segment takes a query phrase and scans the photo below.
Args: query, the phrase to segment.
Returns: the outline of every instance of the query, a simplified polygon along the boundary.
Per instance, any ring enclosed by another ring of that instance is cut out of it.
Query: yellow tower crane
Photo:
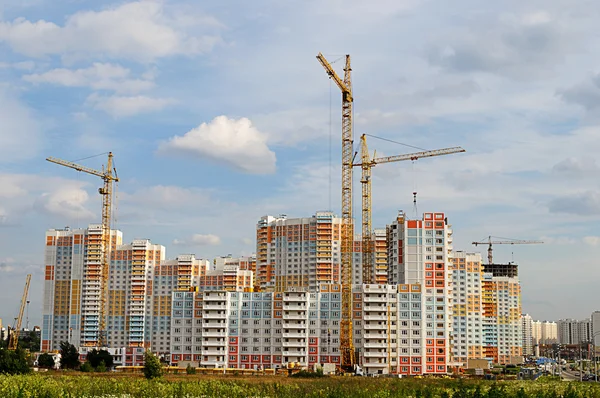
[[[71,168],[75,170],[100,177],[104,182],[103,186],[97,190],[102,196],[102,234],[100,278],[100,306],[98,318],[98,330],[97,347],[106,347],[106,306],[109,271],[109,262],[111,221],[113,182],[119,181],[116,171],[113,167],[113,154],[109,151],[106,169],[103,167],[101,171],[93,169],[71,162],[50,157],[46,159],[47,161]]]
[[[353,144],[353,124],[352,117],[353,99],[351,79],[350,55],[346,55],[343,80],[339,77],[325,57],[319,52],[317,58],[329,76],[341,90],[342,94],[342,209],[341,244],[341,271],[342,293],[342,316],[340,332],[341,366],[347,368],[352,367],[355,363],[355,355],[353,343],[352,318],[352,258],[354,231],[352,212]]]
[[[508,244],[512,245],[517,244],[543,244],[543,241],[531,240],[520,240],[490,236],[488,238],[481,241],[471,243],[476,246],[481,245],[488,244],[488,264],[493,264],[493,253],[492,244]]]
[[[381,157],[377,158],[375,152],[372,159],[370,156],[365,133],[361,137],[361,163],[356,163],[352,165],[355,167],[361,167],[362,171],[361,181],[362,189],[362,266],[363,284],[376,283],[373,272],[374,268],[373,260],[372,221],[371,168],[379,164],[411,160],[413,161],[420,158],[440,156],[464,152],[466,151],[460,147],[454,147],[413,153],[393,156]]]
[[[9,339],[8,350],[16,350],[18,346],[18,342],[21,329],[22,325],[22,321],[25,308],[27,302],[28,292],[32,275],[28,274],[26,277],[26,281],[21,301],[19,313],[17,318],[15,318],[15,325]]]

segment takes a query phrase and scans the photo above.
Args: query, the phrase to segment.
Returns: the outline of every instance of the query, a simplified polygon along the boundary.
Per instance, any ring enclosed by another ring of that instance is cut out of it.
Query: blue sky
[[[600,195],[596,155],[600,147],[597,111],[600,106],[599,39],[600,5],[593,1],[541,0],[500,2],[403,0],[235,1],[80,1],[14,0],[0,4],[0,301],[0,318],[13,319],[26,273],[33,273],[30,314],[31,324],[40,323],[44,233],[47,228],[84,226],[99,219],[98,179],[44,161],[48,155],[73,161],[113,150],[119,175],[116,222],[127,240],[146,237],[167,247],[167,257],[190,252],[200,257],[250,254],[254,249],[254,224],[264,214],[306,216],[330,207],[339,212],[340,96],[315,58],[320,50],[331,62],[350,52],[352,56],[355,103],[355,139],[363,132],[428,149],[462,145],[468,153],[410,163],[381,165],[374,169],[373,207],[374,226],[383,228],[401,208],[412,214],[412,187],[418,190],[419,211],[445,211],[454,228],[455,249],[476,250],[469,243],[489,235],[544,240],[545,245],[496,247],[496,260],[521,263],[524,311],[541,320],[587,316],[598,308],[593,298],[598,278]],[[410,148],[371,138],[369,147],[384,156],[414,151]],[[80,161],[88,166],[100,168],[105,156]],[[332,64],[341,74],[342,60]]]

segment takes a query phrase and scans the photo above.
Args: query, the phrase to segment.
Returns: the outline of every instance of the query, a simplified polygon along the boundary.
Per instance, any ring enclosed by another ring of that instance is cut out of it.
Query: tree
[[[80,366],[79,354],[75,346],[67,342],[64,341],[60,343],[60,351],[61,357],[60,362],[61,368],[66,369],[74,369]]]
[[[151,351],[147,350],[144,355],[144,363],[145,361],[143,372],[144,372],[144,376],[148,379],[161,378],[163,369],[160,361]]]
[[[51,355],[47,353],[42,353],[38,358],[38,366],[44,368],[52,368],[55,366],[54,357]]]
[[[0,350],[0,373],[5,374],[25,374],[30,372],[30,368],[28,362],[28,357],[26,352],[19,348],[16,350]]]
[[[32,331],[22,332],[19,337],[19,344],[23,349],[27,349],[31,352],[36,352],[40,350],[40,336],[38,332]]]
[[[109,369],[113,367],[114,363],[113,357],[108,351],[103,349],[99,350],[94,349],[87,354],[87,360],[94,369],[97,369],[103,362],[105,367]]]

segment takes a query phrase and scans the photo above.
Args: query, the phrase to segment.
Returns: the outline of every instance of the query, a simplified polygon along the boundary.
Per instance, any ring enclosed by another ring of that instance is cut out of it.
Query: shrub
[[[31,370],[28,363],[28,357],[25,351],[19,348],[16,350],[0,350],[0,373],[13,375],[20,374],[25,374],[30,372]]]
[[[89,362],[84,362],[80,367],[80,371],[83,372],[92,372],[93,370],[93,368]]]
[[[102,361],[95,369],[96,372],[106,372],[107,370],[107,368],[104,362]]]
[[[144,360],[145,362],[143,372],[146,379],[150,379],[161,378],[163,371],[162,366],[159,359],[151,352],[147,350],[144,355]]]
[[[302,370],[292,375],[292,377],[303,378],[315,378],[324,377],[323,372],[321,368],[321,371],[313,372],[305,370]]]
[[[38,358],[38,366],[44,368],[53,368],[55,365],[54,357],[51,355],[47,353],[42,353]]]
[[[99,367],[101,363],[104,363],[105,372],[107,368],[109,369],[113,367],[114,361],[112,355],[108,351],[103,349],[99,350],[94,349],[88,353],[87,357],[87,361],[89,361],[91,366],[95,369]]]
[[[188,375],[192,375],[196,374],[196,368],[191,366],[191,364],[188,364],[186,368],[186,372]]]

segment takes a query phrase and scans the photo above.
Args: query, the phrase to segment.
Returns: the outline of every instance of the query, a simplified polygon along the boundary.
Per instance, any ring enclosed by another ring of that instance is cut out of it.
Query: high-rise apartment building
[[[592,322],[590,318],[582,320],[568,319],[562,319],[557,322],[558,334],[558,339],[560,344],[570,345],[574,345],[582,343],[591,342],[593,334],[592,331]]]
[[[484,338],[483,334],[482,273],[482,259],[480,253],[470,253],[455,251],[453,255],[452,270],[452,317],[453,321],[452,328],[452,352],[454,361],[466,364],[468,359],[483,359],[483,350]]]
[[[485,264],[484,268],[483,281],[483,308],[484,356],[495,363],[506,364],[522,361],[522,356],[521,286],[517,274],[517,264]]]
[[[443,213],[424,213],[422,220],[410,220],[401,210],[397,217],[386,229],[387,240],[388,282],[392,284],[403,285],[409,285],[420,284],[427,316],[425,320],[426,336],[436,341],[436,350],[449,353],[451,349],[450,342],[452,327],[452,254],[452,229]]]
[[[532,342],[534,347],[537,345],[545,345],[554,344],[558,343],[558,326],[556,322],[550,321],[538,321],[532,321]]]
[[[330,212],[317,212],[313,217],[288,219],[284,214],[278,217],[263,216],[257,225],[257,251],[256,264],[258,283],[262,291],[282,291],[292,288],[316,291],[321,283],[340,283],[340,257],[341,219]]]
[[[528,356],[534,355],[534,348],[537,343],[536,339],[533,338],[536,333],[534,330],[534,324],[535,322],[529,314],[524,314],[521,316],[522,344],[522,349],[523,355]],[[541,334],[541,327],[540,332]]]
[[[118,348],[126,347],[143,349],[149,348],[160,354],[166,354],[170,347],[171,305],[172,291],[189,291],[197,281],[199,274],[205,273],[210,265],[209,261],[196,259],[194,255],[181,255],[174,260],[165,260],[165,250],[163,246],[152,243],[146,239],[135,240],[129,244],[123,244],[121,231],[112,231],[106,311],[107,347]],[[87,347],[97,347],[100,309],[100,271],[99,248],[102,230],[100,225],[91,225],[85,229],[48,230],[46,237],[43,320],[41,350],[45,351],[58,349],[61,342],[68,341],[76,346]]]
[[[94,224],[85,229],[52,229],[47,232],[44,258],[45,270],[43,316],[41,347],[43,351],[57,349],[61,341],[68,341],[76,345],[97,346],[99,337],[99,323],[101,294],[102,225]],[[122,243],[122,235],[120,231],[111,231],[110,243],[113,249]]]

